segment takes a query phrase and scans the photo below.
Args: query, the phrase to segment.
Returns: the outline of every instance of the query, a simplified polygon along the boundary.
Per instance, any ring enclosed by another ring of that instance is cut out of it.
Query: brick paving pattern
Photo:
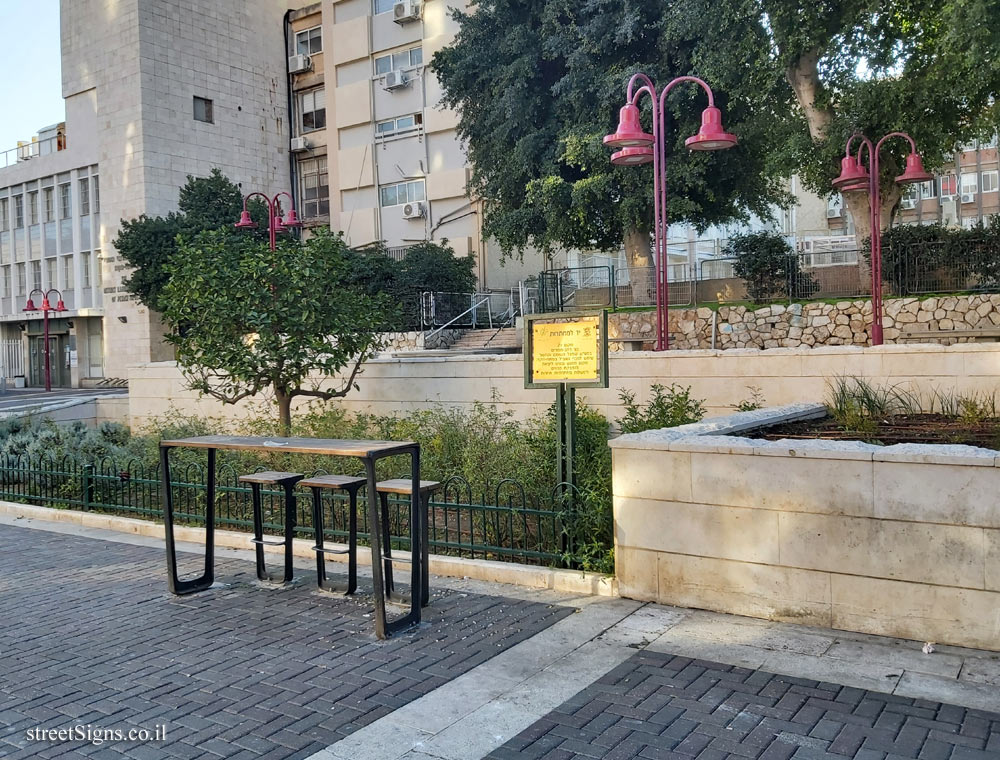
[[[303,758],[421,696],[572,613],[570,608],[445,591],[435,594],[420,630],[379,643],[374,637],[370,603],[315,592],[313,576],[306,575],[301,585],[285,591],[257,587],[252,563],[218,560],[216,577],[230,587],[181,598],[168,595],[163,550],[0,525],[0,758],[190,758],[247,760]],[[165,743],[28,743],[25,731],[80,726],[152,729],[161,724],[168,726]],[[182,555],[182,567],[194,571],[200,566],[193,555]]]
[[[489,755],[489,760],[568,760],[572,758],[619,760],[634,758],[645,760],[981,760],[1000,759],[1000,714],[902,697],[653,652],[641,652],[613,670]]]

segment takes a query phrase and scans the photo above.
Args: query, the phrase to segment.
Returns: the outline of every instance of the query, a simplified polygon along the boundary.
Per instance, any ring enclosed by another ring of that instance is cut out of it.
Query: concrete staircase
[[[522,349],[522,334],[520,330],[515,328],[505,328],[498,331],[494,329],[479,329],[466,331],[461,338],[449,347],[448,351],[458,353],[478,353],[482,352],[499,353],[519,353]]]

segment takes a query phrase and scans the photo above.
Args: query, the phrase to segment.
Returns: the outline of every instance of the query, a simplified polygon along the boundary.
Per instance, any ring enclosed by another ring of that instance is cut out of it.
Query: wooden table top
[[[417,445],[413,442],[405,441],[390,441],[269,437],[250,437],[213,435],[161,441],[162,447],[185,447],[239,450],[280,451],[292,453],[301,453],[364,458],[374,455],[387,455]]]

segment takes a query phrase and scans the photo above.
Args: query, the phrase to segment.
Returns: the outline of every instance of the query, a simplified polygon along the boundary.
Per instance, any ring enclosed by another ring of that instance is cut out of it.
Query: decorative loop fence
[[[458,475],[444,481],[429,505],[430,551],[437,554],[553,566],[567,566],[569,497],[558,485],[549,504],[534,503],[518,481],[505,479],[477,494],[470,483]],[[68,457],[61,460],[0,456],[0,499],[52,507],[78,509],[153,520],[162,519],[159,468],[149,468],[137,459],[121,463],[107,458],[83,465]],[[216,468],[217,486],[216,526],[241,531],[252,530],[251,490],[238,481],[239,474],[230,464],[222,463]],[[206,469],[197,463],[173,468],[176,521],[196,526],[204,524],[206,497]],[[324,491],[324,537],[343,542],[348,537],[348,496]],[[393,547],[405,550],[409,548],[409,501],[404,497],[390,499],[390,522]],[[283,492],[264,490],[265,529],[278,535],[282,530]],[[313,536],[311,492],[303,488],[297,495],[297,535]],[[359,530],[367,527],[367,499],[359,497]],[[367,544],[368,532],[359,532],[359,542]],[[319,469],[309,475],[327,474]]]

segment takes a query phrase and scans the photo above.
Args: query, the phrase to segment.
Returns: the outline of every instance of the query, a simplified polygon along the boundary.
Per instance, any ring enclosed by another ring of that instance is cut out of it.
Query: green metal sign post
[[[576,388],[608,388],[608,374],[607,313],[601,311],[530,315],[525,318],[524,335],[524,375],[526,388],[552,388],[556,389],[557,483],[565,489],[571,501],[576,480],[574,466],[576,409],[575,402]]]

